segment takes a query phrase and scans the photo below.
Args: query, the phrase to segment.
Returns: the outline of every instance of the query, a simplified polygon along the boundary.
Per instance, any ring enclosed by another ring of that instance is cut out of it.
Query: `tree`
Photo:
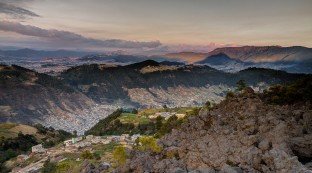
[[[77,131],[75,129],[73,132],[73,136],[75,137],[79,136],[77,134]]]
[[[247,85],[245,81],[243,80],[239,80],[237,83],[237,91],[241,91],[247,87]]]
[[[206,109],[207,108],[210,108],[211,104],[208,100],[205,104]]]
[[[162,124],[164,118],[160,116],[157,116],[156,121],[156,130],[160,130],[162,126],[163,122]]]
[[[125,164],[127,157],[127,155],[125,147],[121,146],[117,146],[116,148],[115,146],[113,153],[113,157],[117,162],[120,166],[121,165]]]

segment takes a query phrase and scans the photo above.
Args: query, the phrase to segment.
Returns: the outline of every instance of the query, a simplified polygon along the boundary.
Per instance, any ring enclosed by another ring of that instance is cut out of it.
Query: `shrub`
[[[65,161],[62,162],[57,165],[57,172],[68,172],[71,168],[71,166],[69,162]]]
[[[149,151],[157,153],[161,152],[162,148],[157,144],[157,140],[154,137],[150,136],[142,136],[144,137],[140,137],[138,141],[137,148],[142,151]]]
[[[311,76],[306,78],[300,79],[293,83],[288,85],[276,85],[271,87],[263,92],[262,97],[264,100],[272,104],[290,104],[298,102],[301,102],[312,101],[312,80]]]
[[[56,163],[52,162],[49,161],[51,160],[46,160],[44,164],[41,172],[44,173],[55,173],[57,169]]]
[[[211,104],[208,100],[205,104],[205,108],[209,109],[211,106]]]
[[[81,154],[81,157],[84,159],[93,159],[93,155],[89,150],[85,150],[87,151],[83,151]]]
[[[187,112],[186,115],[189,116],[195,116],[199,114],[200,108],[199,107],[196,107],[192,108],[192,110]]]
[[[100,160],[101,158],[100,154],[98,153],[93,153],[93,157],[97,160]]]
[[[232,98],[236,95],[231,91],[229,91],[226,95],[226,99]]]
[[[117,162],[120,166],[121,165],[125,164],[127,157],[127,155],[125,147],[121,146],[118,146],[114,148],[113,153],[113,157]]]
[[[237,91],[241,91],[247,87],[247,86],[244,80],[239,80],[237,83]]]

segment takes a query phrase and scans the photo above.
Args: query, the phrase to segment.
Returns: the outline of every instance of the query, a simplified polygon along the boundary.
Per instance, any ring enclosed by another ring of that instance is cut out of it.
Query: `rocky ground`
[[[203,109],[198,116],[192,117],[178,129],[173,130],[170,134],[166,135],[158,141],[164,149],[159,153],[132,151],[131,156],[126,164],[115,171],[117,172],[177,172],[181,173],[186,172],[210,173],[217,172],[227,173],[244,172],[265,172],[294,173],[300,172],[305,173],[312,172],[312,108],[311,103],[306,103],[287,105],[270,105],[265,102],[256,94],[251,90],[247,90],[242,94],[231,97],[226,99],[209,111]]]

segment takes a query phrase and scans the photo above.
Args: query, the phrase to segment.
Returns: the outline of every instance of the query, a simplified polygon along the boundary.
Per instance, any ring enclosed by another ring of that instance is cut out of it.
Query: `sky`
[[[109,51],[121,50],[133,53],[160,53],[186,51],[208,52],[218,47],[250,45],[261,46],[269,45],[292,46],[301,46],[312,47],[312,0],[0,0],[0,47],[24,47],[38,49],[67,49],[76,50]]]

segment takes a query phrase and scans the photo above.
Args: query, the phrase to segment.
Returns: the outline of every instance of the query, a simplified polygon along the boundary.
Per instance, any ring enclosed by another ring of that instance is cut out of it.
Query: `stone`
[[[101,171],[107,170],[112,166],[110,164],[106,162],[101,162],[103,163],[99,164],[98,170]]]
[[[265,151],[269,149],[270,147],[270,142],[266,139],[263,140],[259,143],[258,148],[262,150],[263,151]]]
[[[216,173],[216,171],[214,169],[210,168],[201,168],[188,172],[191,173]]]
[[[226,164],[220,169],[222,170],[218,173],[243,173],[243,171],[238,167],[232,167]]]
[[[183,168],[178,168],[180,167],[172,169],[173,170],[169,172],[176,173],[187,173],[187,171],[182,169]]]
[[[305,113],[310,112],[312,108],[310,104],[282,105],[269,105],[255,94],[249,93],[253,95],[237,95],[230,99],[223,101],[209,111],[201,111],[199,116],[193,116],[179,128],[162,137],[159,142],[163,148],[162,152],[158,154],[152,154],[144,153],[147,155],[135,154],[130,160],[132,172],[144,172],[141,170],[146,170],[150,172],[166,172],[170,170],[184,171],[185,168],[193,173],[202,172],[199,168],[211,168],[226,173],[257,172],[304,172],[308,170],[303,164],[298,161],[305,157],[311,158],[311,150],[312,134],[308,131],[301,130],[307,125],[302,119],[298,120],[294,117],[294,111],[299,117],[303,114],[308,117]],[[165,154],[173,149],[178,152],[178,157],[173,157],[167,158]],[[212,172],[215,170],[210,170],[206,172]]]

